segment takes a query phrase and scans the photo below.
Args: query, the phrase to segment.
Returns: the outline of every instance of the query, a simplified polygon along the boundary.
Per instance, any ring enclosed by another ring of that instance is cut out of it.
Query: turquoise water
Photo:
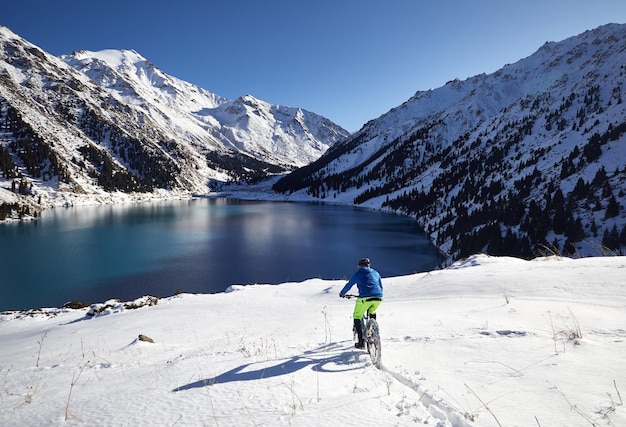
[[[176,292],[207,293],[223,292],[231,284],[267,283],[272,284],[318,277],[326,279],[345,279],[353,273],[358,259],[367,255],[384,277],[434,269],[442,259],[411,218],[350,207],[307,203],[262,202],[217,198],[171,202],[53,209],[44,212],[40,220],[22,223],[0,224],[0,310],[60,306],[69,301],[102,302],[112,298],[131,300],[144,295],[169,296]]]

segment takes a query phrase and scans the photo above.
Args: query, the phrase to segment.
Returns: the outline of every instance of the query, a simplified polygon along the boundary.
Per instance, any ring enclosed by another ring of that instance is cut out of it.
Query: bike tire
[[[375,319],[369,319],[367,325],[366,329],[366,333],[367,341],[366,339],[368,353],[369,353],[373,365],[380,369],[382,368],[381,349],[381,343],[378,325]]]

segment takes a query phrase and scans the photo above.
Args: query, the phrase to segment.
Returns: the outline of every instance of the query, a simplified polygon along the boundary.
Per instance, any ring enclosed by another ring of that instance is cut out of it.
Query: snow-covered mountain
[[[406,102],[366,125],[346,140],[334,146],[315,162],[292,173],[275,184],[274,189],[296,196],[304,194],[322,199],[396,210],[415,216],[437,246],[454,260],[480,251],[531,257],[537,250],[584,254],[620,249],[626,242],[626,105],[622,102],[626,88],[626,25],[610,24],[559,42],[546,43],[536,53],[489,75],[482,74],[463,81],[455,80],[436,90],[418,92]]]
[[[150,117],[163,127],[173,129],[179,134],[188,134],[190,140],[205,140],[250,155],[258,160],[282,166],[288,169],[303,166],[320,157],[332,144],[348,136],[347,132],[323,117],[301,109],[269,104],[248,95],[232,100],[220,97],[202,88],[165,74],[135,51],[121,50],[106,50],[98,52],[82,51],[60,57],[69,65],[87,75],[100,86],[104,88],[122,103],[133,105],[145,115]]]
[[[0,207],[0,220],[10,211],[32,211],[42,206],[109,200],[132,193],[154,198],[185,193],[208,193],[215,182],[250,180],[288,171],[311,162],[349,133],[327,119],[301,109],[268,104],[249,95],[235,100],[228,100],[199,87],[165,74],[136,52],[109,50],[98,52],[82,51],[58,58],[46,53],[4,27],[0,27]]]

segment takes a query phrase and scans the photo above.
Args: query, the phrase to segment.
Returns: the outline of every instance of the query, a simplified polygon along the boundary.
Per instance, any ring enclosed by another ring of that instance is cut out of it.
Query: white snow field
[[[379,426],[626,426],[626,363],[626,257],[567,258],[551,257],[531,261],[475,255],[444,270],[384,279],[385,299],[378,312],[382,341],[383,370],[373,367],[366,352],[353,349],[351,330],[353,301],[337,297],[344,281],[313,279],[300,283],[235,287],[224,293],[205,295],[182,294],[158,300],[145,297],[128,305],[114,300],[81,309],[46,309],[28,312],[4,312],[0,319],[0,426],[156,426],[347,426],[356,425]],[[155,342],[139,341],[140,333]]]

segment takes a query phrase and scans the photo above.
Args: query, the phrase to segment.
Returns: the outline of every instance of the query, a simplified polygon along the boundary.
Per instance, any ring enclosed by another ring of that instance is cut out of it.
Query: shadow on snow
[[[322,346],[314,350],[307,351],[302,355],[297,355],[290,358],[270,360],[245,364],[223,373],[215,377],[203,379],[175,388],[172,392],[177,392],[219,384],[242,381],[251,381],[291,374],[295,372],[310,366],[312,371],[321,372],[344,372],[363,368],[361,364],[354,365],[358,360],[358,353],[352,350],[339,349],[337,343]],[[260,365],[258,369],[253,369],[256,365]]]

